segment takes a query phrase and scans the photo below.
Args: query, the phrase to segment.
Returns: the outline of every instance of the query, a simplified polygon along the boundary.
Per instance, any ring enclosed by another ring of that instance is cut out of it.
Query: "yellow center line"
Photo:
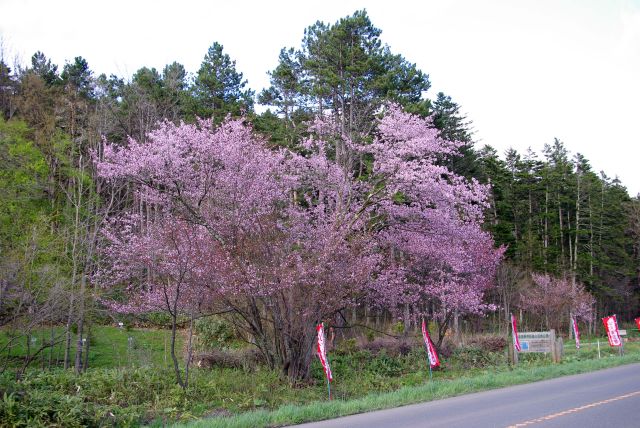
[[[509,428],[514,428],[525,427],[531,425],[560,417],[605,404],[613,402],[634,396],[640,395],[640,391],[633,392],[615,397],[574,408],[563,411],[527,421],[515,424],[508,427]]]

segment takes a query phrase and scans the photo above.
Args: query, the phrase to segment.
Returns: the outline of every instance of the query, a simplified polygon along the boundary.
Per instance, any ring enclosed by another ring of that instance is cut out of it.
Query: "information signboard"
[[[553,341],[555,340],[550,331],[543,332],[523,332],[519,333],[519,339],[521,344],[522,352],[535,353],[545,353],[552,352]]]
[[[518,334],[520,347],[522,349],[519,351],[510,347],[508,348],[510,352],[509,357],[514,364],[518,364],[518,354],[523,353],[549,353],[554,363],[560,362],[564,353],[564,348],[563,339],[560,337],[556,338],[556,334],[554,328],[549,331],[529,332],[522,332]]]

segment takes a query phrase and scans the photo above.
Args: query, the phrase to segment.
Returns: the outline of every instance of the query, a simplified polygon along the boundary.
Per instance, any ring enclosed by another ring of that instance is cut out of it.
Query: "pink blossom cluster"
[[[494,274],[505,249],[496,249],[489,234],[480,228],[489,188],[474,181],[467,181],[436,161],[455,152],[460,144],[443,140],[438,135],[430,120],[407,114],[396,106],[392,106],[380,122],[378,137],[371,147],[377,161],[374,166],[374,172],[385,184],[386,195],[379,203],[385,219],[385,227],[378,235],[379,242],[391,255],[387,258],[385,271],[373,285],[382,300],[393,306],[405,303],[414,304],[426,301],[439,304],[439,316],[454,310],[460,313],[480,313],[493,308],[483,303],[484,293],[492,284]]]
[[[540,274],[532,273],[533,286],[525,290],[521,298],[521,306],[525,309],[529,310],[534,313],[541,314],[558,318],[566,314],[570,313],[575,317],[587,321],[592,321],[595,298],[585,290],[584,285],[580,283],[574,283],[571,279],[554,277],[548,274]]]
[[[404,303],[434,302],[444,311],[481,312],[490,308],[483,303],[484,292],[489,286],[504,249],[495,249],[491,237],[481,229],[482,214],[486,204],[487,187],[464,179],[437,162],[455,152],[459,144],[440,139],[430,120],[408,114],[391,105],[379,124],[376,138],[370,145],[358,145],[339,136],[342,161],[364,153],[373,155],[374,161],[368,181],[355,175],[352,163],[335,161],[328,153],[327,127],[319,120],[312,129],[319,131],[304,142],[305,154],[273,150],[241,120],[228,120],[216,129],[206,120],[193,125],[162,123],[143,143],[130,139],[124,147],[106,143],[97,167],[101,176],[112,181],[123,180],[135,188],[136,199],[152,209],[154,216],[144,218],[122,212],[103,228],[109,245],[103,251],[110,263],[100,275],[103,284],[126,284],[131,298],[126,304],[112,306],[115,310],[133,312],[160,308],[172,310],[170,302],[179,302],[181,310],[194,310],[218,299],[259,298],[285,319],[287,313],[301,314],[302,322],[315,322],[365,296],[390,309]]]

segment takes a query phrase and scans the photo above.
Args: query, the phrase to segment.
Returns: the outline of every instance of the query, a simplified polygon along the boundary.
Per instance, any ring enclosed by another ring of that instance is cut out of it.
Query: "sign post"
[[[533,332],[521,332],[517,335],[519,336],[520,349],[519,353],[547,353],[551,354],[552,360],[555,364],[561,361],[563,353],[563,342],[556,338],[556,334],[554,329],[549,331]],[[519,352],[514,350],[516,354]],[[515,360],[517,363],[517,358]]]

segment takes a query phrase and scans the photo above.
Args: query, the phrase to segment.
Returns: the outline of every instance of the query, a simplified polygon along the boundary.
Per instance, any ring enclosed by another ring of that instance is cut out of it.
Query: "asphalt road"
[[[430,427],[554,427],[640,427],[640,363],[584,374],[571,376],[435,401],[350,416],[321,422],[298,425],[307,428],[371,428],[382,427],[407,428]]]

